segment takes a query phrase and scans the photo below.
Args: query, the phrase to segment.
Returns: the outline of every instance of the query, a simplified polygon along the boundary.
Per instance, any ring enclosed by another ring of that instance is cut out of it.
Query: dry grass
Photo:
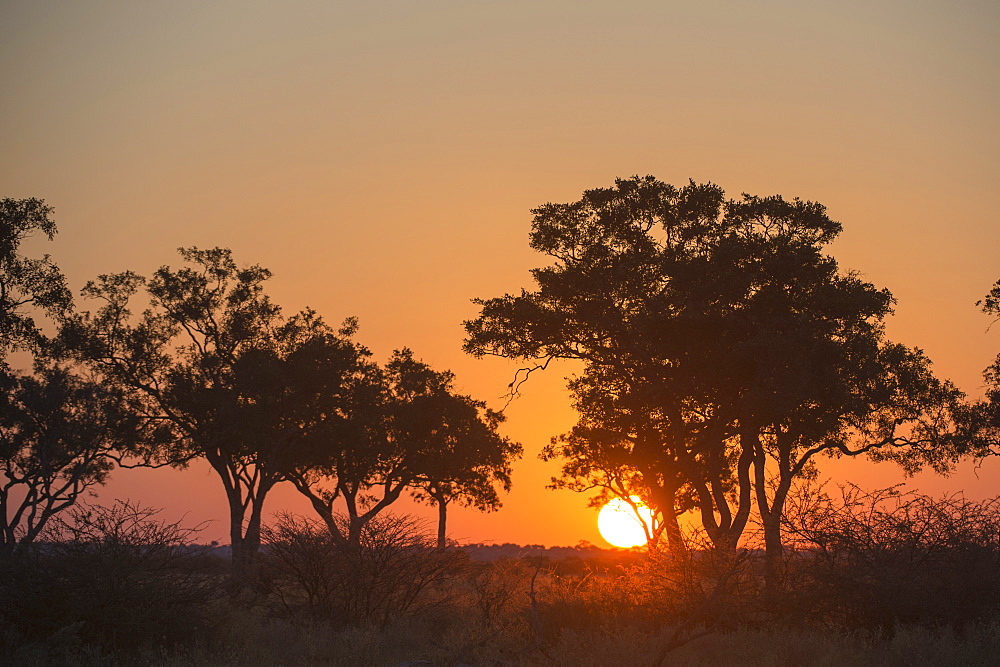
[[[80,573],[99,554],[116,554],[104,560],[103,578],[111,568],[124,568],[120,583],[106,600],[140,600],[135,609],[149,609],[170,593],[164,575],[192,582],[225,580],[218,563],[182,559],[185,569],[164,569],[164,558],[189,553],[175,550],[138,552],[166,555],[148,559],[136,558],[134,550],[116,551],[124,541],[79,540],[75,546],[39,555],[22,570],[7,562],[0,635],[0,664],[199,665],[502,665],[882,665],[993,664],[1000,647],[1000,618],[989,604],[949,625],[935,612],[913,619],[897,619],[890,627],[832,622],[859,604],[856,582],[832,585],[830,560],[794,556],[789,559],[789,587],[779,601],[762,596],[759,562],[754,554],[721,555],[696,549],[685,558],[641,558],[606,566],[558,563],[536,556],[473,562],[458,551],[441,552],[425,542],[418,526],[402,521],[388,521],[383,532],[367,536],[366,547],[346,555],[324,539],[317,524],[289,521],[270,534],[275,548],[263,562],[256,597],[229,597],[222,586],[198,588],[217,594],[197,599],[177,598],[175,610],[186,610],[185,624],[169,637],[160,630],[161,614],[131,615],[127,642],[117,639],[121,633],[95,634],[97,620],[66,605],[80,604],[80,596],[18,599],[33,592],[62,590],[66,572]],[[876,567],[856,568],[867,547],[862,541],[850,540],[851,567],[832,570],[839,577],[899,579],[883,571],[884,544],[872,553]],[[971,582],[988,589],[993,579],[970,580],[954,567],[949,574],[963,591]],[[377,596],[376,613],[358,613],[357,600]],[[947,546],[933,543],[935,562],[947,562]],[[857,512],[825,527],[856,526]],[[59,622],[39,631],[38,618],[43,612]],[[816,596],[822,594],[823,614],[812,613]],[[428,578],[417,588],[411,587],[414,572]],[[921,554],[919,540],[906,552]],[[979,597],[998,597],[992,588]]]

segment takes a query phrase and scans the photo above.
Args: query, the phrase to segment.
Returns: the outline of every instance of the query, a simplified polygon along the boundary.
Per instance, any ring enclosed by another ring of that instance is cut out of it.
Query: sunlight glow
[[[648,526],[652,526],[652,511],[636,496],[631,496],[632,501],[638,504],[638,516],[630,505],[620,498],[616,498],[612,500],[602,508],[598,516],[598,528],[603,538],[612,545],[623,548],[628,548],[646,544],[646,536],[643,526],[643,522]]]

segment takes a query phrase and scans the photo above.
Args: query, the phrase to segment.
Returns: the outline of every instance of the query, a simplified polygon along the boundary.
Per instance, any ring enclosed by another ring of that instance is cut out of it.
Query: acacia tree
[[[336,415],[302,439],[296,458],[299,465],[289,472],[289,480],[305,495],[326,525],[336,543],[357,545],[365,526],[408,490],[439,502],[439,543],[448,502],[456,498],[491,507],[494,480],[509,487],[509,460],[519,452],[519,446],[495,434],[501,416],[484,409],[483,404],[453,392],[453,376],[449,371],[439,372],[415,358],[409,349],[396,350],[384,368],[368,363],[357,366]],[[346,532],[335,514],[338,501],[346,508]]]
[[[468,352],[537,361],[528,374],[556,358],[582,359],[585,368],[573,391],[614,380],[650,433],[643,446],[654,450],[664,479],[678,471],[691,486],[703,526],[716,547],[732,551],[747,525],[754,496],[766,501],[768,456],[775,456],[786,475],[802,474],[813,454],[831,449],[850,454],[898,443],[895,430],[855,451],[842,446],[848,431],[885,423],[897,428],[902,412],[866,404],[865,384],[881,377],[873,366],[884,346],[881,323],[891,304],[891,294],[845,273],[822,250],[842,229],[817,203],[747,195],[727,201],[721,189],[711,184],[674,187],[647,177],[616,181],[616,187],[587,191],[578,203],[546,205],[535,210],[530,246],[551,258],[552,264],[532,271],[537,289],[482,301],[480,318],[466,323]],[[898,391],[884,399],[892,409],[902,398],[924,396],[919,389]],[[911,350],[909,360],[926,371],[926,359]],[[837,378],[840,393],[826,391],[827,376]],[[765,510],[780,517],[780,502],[770,500]]]
[[[264,292],[263,284],[272,274],[261,266],[238,267],[228,249],[179,249],[186,266],[176,269],[164,265],[147,280],[131,272],[101,276],[83,289],[84,296],[105,302],[95,313],[87,312],[67,323],[62,334],[67,345],[111,384],[129,392],[140,418],[158,426],[158,436],[144,453],[148,458],[182,467],[198,457],[207,461],[222,483],[228,501],[233,562],[238,576],[245,572],[259,548],[262,513],[267,493],[284,478],[283,448],[288,440],[275,434],[288,424],[274,425],[277,415],[262,398],[269,395],[266,387],[254,386],[268,377],[258,369],[263,358],[286,358],[318,339],[329,341],[337,337],[311,310],[286,319]],[[134,318],[129,304],[143,293],[150,306]]]
[[[439,373],[444,382],[433,393],[414,396],[401,410],[400,421],[405,432],[427,438],[429,447],[413,467],[420,472],[411,487],[412,496],[437,506],[438,512],[438,527],[437,544],[440,549],[446,546],[447,506],[454,502],[486,512],[495,511],[502,505],[496,486],[509,493],[511,486],[511,464],[522,452],[522,445],[499,435],[497,431],[504,418],[503,414],[487,408],[484,402],[454,393],[452,372]]]
[[[0,199],[0,475],[0,554],[11,555],[31,544],[58,513],[72,506],[90,488],[104,481],[123,451],[133,443],[141,429],[125,407],[121,395],[66,366],[34,318],[61,319],[69,310],[73,302],[64,277],[47,254],[39,258],[24,257],[20,252],[22,242],[39,232],[51,240],[56,232],[50,209],[41,199]],[[32,358],[33,372],[29,374],[13,370],[8,360],[16,353]]]
[[[480,318],[467,323],[466,349],[473,354],[535,359],[539,369],[556,357],[583,360],[582,378],[612,376],[654,421],[657,450],[691,484],[704,527],[715,546],[733,551],[750,517],[752,447],[744,446],[750,437],[748,405],[736,374],[740,367],[726,357],[741,337],[726,317],[742,306],[731,298],[745,281],[738,271],[722,271],[728,239],[740,231],[738,220],[722,215],[723,191],[712,184],[675,188],[649,178],[618,181],[614,189],[585,191],[583,200],[570,204],[548,204],[535,210],[530,246],[552,258],[551,265],[531,271],[538,289],[483,301]],[[808,233],[824,235],[823,220],[815,220]],[[663,515],[676,512],[673,506],[662,511]]]

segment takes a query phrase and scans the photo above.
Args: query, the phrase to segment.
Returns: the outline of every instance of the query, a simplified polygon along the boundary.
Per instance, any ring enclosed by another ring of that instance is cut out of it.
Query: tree
[[[116,390],[81,377],[61,366],[50,363],[46,365],[39,364],[32,376],[3,371],[0,380],[0,469],[4,477],[0,485],[0,552],[14,555],[36,540],[53,518],[78,502],[89,489],[104,482],[122,453],[131,447],[141,428]]]
[[[47,254],[35,259],[21,255],[21,243],[39,231],[51,241],[57,230],[51,217],[52,209],[39,199],[0,199],[0,472],[0,554],[11,555],[22,550],[36,539],[58,513],[74,505],[89,488],[104,482],[122,451],[137,435],[138,425],[128,417],[121,395],[79,374],[62,362],[35,319],[39,314],[55,320],[66,315],[73,303],[63,275]],[[9,363],[12,353],[31,355],[35,372],[28,374],[13,370]]]
[[[497,431],[504,418],[503,414],[487,408],[485,403],[454,392],[452,372],[438,373],[439,384],[432,393],[418,393],[400,407],[397,419],[404,438],[428,437],[430,446],[413,467],[418,473],[411,490],[415,498],[433,503],[438,509],[438,548],[446,547],[447,506],[454,501],[486,512],[498,510],[501,505],[497,486],[509,492],[511,485],[511,462],[523,452],[521,445],[499,435]],[[414,363],[410,358],[405,363]]]
[[[557,358],[582,360],[584,372],[570,386],[579,404],[592,389],[612,386],[631,416],[627,427],[605,410],[595,425],[642,448],[664,481],[681,476],[690,487],[705,530],[717,548],[733,551],[749,520],[754,495],[765,512],[780,516],[780,497],[767,499],[771,457],[783,473],[777,484],[807,471],[812,456],[824,450],[854,454],[912,440],[896,429],[942,406],[920,402],[930,397],[954,399],[958,390],[932,379],[925,356],[885,342],[881,321],[891,311],[892,295],[840,269],[822,250],[842,230],[820,204],[772,196],[726,200],[717,185],[693,183],[678,189],[649,177],[633,177],[610,188],[586,191],[581,201],[535,208],[530,245],[553,260],[551,265],[532,270],[536,290],[480,301],[481,316],[466,323],[469,353],[536,360],[528,375]],[[906,377],[886,372],[878,364],[896,355],[915,367]],[[855,451],[843,444],[859,432],[878,435]],[[880,402],[870,406],[868,383],[887,388]],[[780,550],[780,534],[769,542],[773,554]],[[680,508],[655,508],[666,517]],[[913,386],[900,386],[908,378],[920,378]],[[614,439],[595,441],[604,450]],[[928,451],[938,442],[925,438]],[[935,421],[927,418],[916,431]]]
[[[488,508],[497,504],[493,482],[509,486],[509,462],[519,451],[519,446],[495,434],[502,417],[469,397],[454,394],[452,373],[436,371],[415,358],[409,349],[395,351],[384,368],[369,364],[357,367],[343,401],[324,429],[317,429],[304,437],[296,459],[301,463],[288,477],[306,497],[339,543],[357,545],[365,526],[408,490],[438,503],[440,516],[439,535],[440,543],[448,503],[455,499]],[[334,507],[341,500],[347,512],[346,523],[338,520]]]
[[[101,276],[84,287],[84,296],[105,302],[95,313],[87,312],[67,323],[62,334],[67,345],[112,385],[129,392],[140,418],[158,426],[157,436],[144,453],[149,458],[181,467],[197,457],[206,460],[222,482],[229,506],[231,544],[237,577],[245,573],[258,550],[264,500],[272,488],[284,479],[285,451],[294,418],[274,412],[275,403],[287,407],[289,402],[272,400],[268,361],[289,359],[320,342],[343,342],[310,310],[286,319],[263,291],[271,272],[259,266],[238,267],[229,249],[179,249],[187,265],[176,270],[164,265],[147,280],[131,272]],[[143,290],[150,306],[135,319],[129,308],[130,302]],[[349,324],[343,333],[348,337],[354,330]]]

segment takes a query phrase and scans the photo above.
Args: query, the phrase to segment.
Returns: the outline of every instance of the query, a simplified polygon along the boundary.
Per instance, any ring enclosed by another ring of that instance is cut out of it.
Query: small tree
[[[438,423],[431,427],[434,436],[427,453],[417,465],[419,475],[412,488],[413,497],[434,504],[438,510],[437,548],[446,547],[447,506],[454,502],[486,512],[498,510],[501,505],[497,487],[509,492],[511,485],[511,462],[523,452],[521,445],[499,435],[497,431],[504,418],[504,414],[488,409],[484,402],[453,393],[451,372],[446,372],[448,380],[442,391],[421,400],[414,400],[404,409],[419,422],[429,419]],[[420,431],[429,428],[422,424]]]
[[[495,434],[502,417],[467,397],[454,394],[452,372],[439,372],[414,358],[409,349],[395,351],[384,369],[373,365],[358,365],[336,415],[331,412],[325,428],[318,428],[303,438],[296,458],[300,465],[290,472],[289,479],[307,497],[336,540],[356,545],[365,525],[410,489],[421,497],[441,501],[440,508],[439,542],[448,503],[455,498],[492,507],[493,482],[509,485],[509,461],[520,452],[519,446]],[[335,506],[341,500],[346,508],[346,525],[337,520]]]

